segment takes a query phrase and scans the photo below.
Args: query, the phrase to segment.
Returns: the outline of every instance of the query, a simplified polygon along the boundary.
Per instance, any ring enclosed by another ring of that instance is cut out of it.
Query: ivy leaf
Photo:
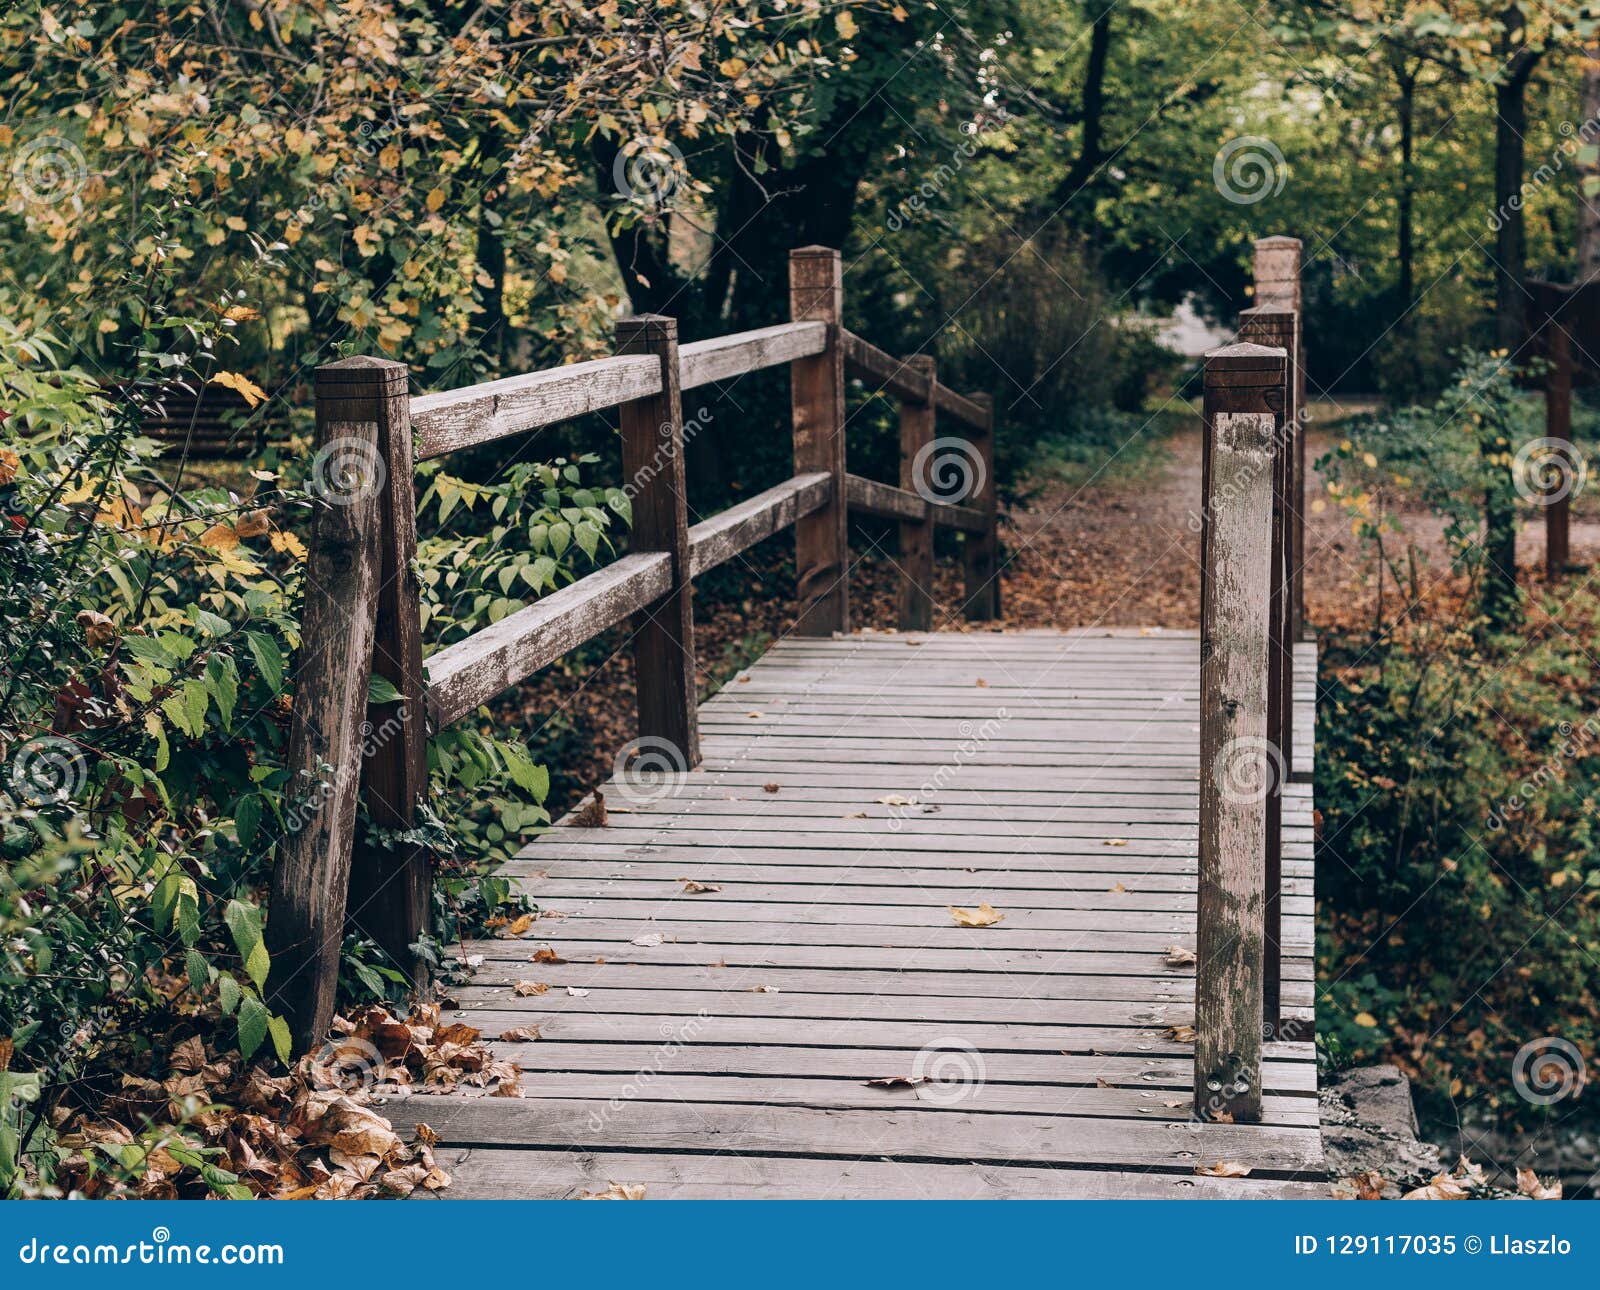
[[[374,673],[369,676],[367,698],[368,704],[377,704],[399,702],[403,701],[405,697],[388,679]]]
[[[267,1036],[271,1015],[265,1005],[253,994],[244,994],[241,1000],[238,1016],[237,1029],[238,1040],[242,1056],[247,1060],[253,1055]]]
[[[231,730],[231,720],[237,698],[238,688],[238,676],[237,667],[232,657],[225,654],[213,654],[208,662],[206,672],[206,682],[209,693],[216,703],[224,730]]]
[[[257,632],[245,632],[246,640],[257,668],[274,694],[281,692],[284,673],[284,658],[276,642],[272,638]]]
[[[178,932],[185,947],[192,947],[198,939],[200,928],[200,916],[198,890],[193,879],[185,875],[179,878],[175,914]]]
[[[274,1049],[281,1063],[288,1064],[292,1050],[291,1034],[286,1020],[279,1016],[272,1016],[268,1023],[268,1030],[273,1042]]]
[[[263,800],[260,794],[247,794],[239,799],[235,807],[235,826],[240,846],[249,847],[255,839],[263,813]]]

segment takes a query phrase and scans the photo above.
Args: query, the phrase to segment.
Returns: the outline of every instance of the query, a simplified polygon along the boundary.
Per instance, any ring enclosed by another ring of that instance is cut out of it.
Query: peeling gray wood
[[[411,419],[417,442],[417,460],[426,460],[468,447],[595,412],[659,393],[662,384],[659,363],[649,356],[605,358],[492,381],[457,390],[416,397],[411,401]]]
[[[714,382],[731,379],[753,371],[824,353],[827,341],[827,327],[821,322],[792,322],[682,345],[680,349],[680,387],[686,390]]]

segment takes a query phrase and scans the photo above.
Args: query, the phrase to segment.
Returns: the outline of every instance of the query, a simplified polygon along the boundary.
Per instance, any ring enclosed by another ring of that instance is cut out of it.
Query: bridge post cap
[[[796,248],[790,251],[791,258],[832,257],[840,257],[840,249],[814,244]]]
[[[613,329],[618,337],[648,337],[675,338],[677,334],[678,320],[674,317],[656,314],[647,313],[625,316],[617,320]]]
[[[1266,346],[1250,342],[1241,342],[1207,351],[1204,356],[1204,362],[1207,369],[1242,370],[1263,370],[1285,366],[1287,362],[1287,350],[1280,346]]]
[[[1285,235],[1272,235],[1256,239],[1253,243],[1254,247],[1264,249],[1299,250],[1304,246],[1301,238]]]
[[[1239,315],[1242,319],[1246,317],[1257,319],[1275,317],[1292,318],[1296,311],[1287,305],[1276,303],[1267,303],[1254,305],[1239,311]]]
[[[362,392],[383,391],[395,386],[406,387],[409,382],[409,368],[404,362],[368,355],[354,355],[320,365],[315,369],[314,382],[317,392],[324,395],[337,391]]]

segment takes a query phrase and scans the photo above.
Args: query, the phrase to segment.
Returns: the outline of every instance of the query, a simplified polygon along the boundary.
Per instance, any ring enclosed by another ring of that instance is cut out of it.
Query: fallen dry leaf
[[[1178,945],[1173,945],[1166,948],[1164,960],[1168,966],[1177,967],[1190,966],[1196,964],[1196,955],[1194,951]]]
[[[1109,894],[1126,894],[1127,888],[1121,882],[1118,882],[1108,889]]]
[[[648,933],[632,938],[630,943],[635,946],[648,947],[653,947],[661,945],[664,937],[659,933]]]
[[[1117,1087],[1102,1077],[1096,1076],[1096,1087],[1104,1089],[1112,1089]]]
[[[525,981],[519,981],[514,984],[514,994],[519,997],[529,997],[539,995],[548,991],[549,985],[541,982]]]
[[[494,919],[488,920],[488,925],[498,938],[513,938],[522,936],[530,929],[536,919],[532,912],[521,915],[514,919],[500,918],[498,922]]]
[[[916,805],[918,799],[898,794],[888,794],[874,800],[879,804],[902,807]]]
[[[894,1076],[871,1079],[865,1082],[865,1087],[894,1088],[913,1087],[919,1084],[931,1082],[932,1076]]]
[[[996,924],[1004,918],[1004,914],[997,911],[987,902],[982,902],[975,911],[953,906],[946,907],[957,924],[964,927],[984,927]]]
[[[1518,1168],[1516,1176],[1518,1190],[1522,1194],[1536,1200],[1561,1200],[1563,1193],[1563,1187],[1559,1178],[1548,1185],[1543,1184],[1533,1170],[1525,1168]]]
[[[699,894],[720,892],[723,888],[719,885],[705,883],[689,878],[683,878],[679,880],[684,884],[682,890],[686,894]]]
[[[537,1025],[524,1025],[509,1028],[503,1031],[499,1038],[504,1042],[533,1042],[541,1039],[541,1028]]]
[[[1248,1176],[1251,1172],[1251,1168],[1237,1161],[1221,1161],[1209,1166],[1197,1166],[1195,1171],[1198,1175],[1223,1178],[1242,1177]]]
[[[861,819],[870,818],[868,813],[864,811],[859,811],[844,815],[842,818],[851,819]]]
[[[988,688],[989,684],[984,678],[978,678],[975,682],[976,687],[983,688]]]
[[[598,1192],[581,1192],[579,1200],[645,1200],[646,1188],[644,1184],[628,1184],[612,1181],[606,1190]]]
[[[1361,1200],[1381,1200],[1387,1182],[1377,1171],[1368,1171],[1342,1180],[1338,1188],[1351,1194],[1347,1198]]]
[[[563,964],[567,962],[549,944],[537,948],[531,957],[531,961],[538,963],[551,964]]]
[[[769,985],[757,985],[748,988],[747,992],[768,993],[780,993],[780,988]]]
[[[1446,1174],[1439,1174],[1428,1184],[1405,1193],[1401,1200],[1464,1200],[1468,1198],[1468,1192],[1459,1181]]]
[[[574,997],[587,997],[590,993],[589,989],[569,985],[565,988],[568,995]]]
[[[1116,837],[1103,840],[1103,845],[1110,847],[1128,847],[1128,840],[1125,838]]]
[[[780,785],[775,782],[768,782],[763,785],[763,791],[770,794],[777,794],[780,790]]]
[[[608,826],[607,806],[602,792],[596,789],[589,801],[573,814],[569,821],[569,827],[592,828]]]
[[[1193,1025],[1179,1024],[1168,1028],[1166,1032],[1168,1038],[1175,1042],[1182,1043],[1192,1043],[1196,1041],[1197,1033]]]

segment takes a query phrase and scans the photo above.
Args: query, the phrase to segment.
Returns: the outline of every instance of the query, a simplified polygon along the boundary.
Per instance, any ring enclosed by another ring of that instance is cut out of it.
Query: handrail
[[[447,392],[416,397],[411,402],[411,419],[418,438],[417,459],[423,460],[623,404],[661,391],[659,365],[649,356],[617,356],[515,376]]]
[[[848,630],[848,510],[899,519],[902,538],[902,625],[925,627],[932,591],[932,530],[944,525],[962,531],[969,619],[998,617],[991,409],[938,384],[930,357],[895,360],[842,327],[842,265],[837,250],[808,246],[790,257],[791,322],[680,346],[673,319],[645,315],[617,322],[617,355],[412,398],[404,363],[368,358],[345,359],[318,370],[317,450],[352,441],[383,466],[358,507],[322,507],[313,518],[307,578],[307,628],[295,697],[290,765],[297,783],[324,785],[314,824],[286,837],[275,867],[269,937],[274,958],[274,1003],[289,1019],[298,1047],[321,1041],[330,1019],[346,912],[401,965],[420,973],[411,948],[427,934],[431,901],[429,856],[415,840],[427,783],[425,737],[631,615],[641,737],[672,749],[685,770],[699,762],[691,580],[788,527],[795,527],[799,635]],[[633,512],[629,554],[423,659],[418,615],[415,462],[614,407],[618,409],[624,469]],[[691,527],[687,518],[681,391],[784,364],[790,365],[796,470],[791,478]],[[899,487],[847,474],[843,370],[864,357],[902,397],[901,478]],[[929,504],[914,486],[939,410],[975,427],[973,505]],[[387,840],[357,845],[353,838],[358,788]],[[368,670],[387,678],[401,699],[367,704]]]
[[[827,348],[827,326],[819,322],[793,322],[691,343],[680,347],[680,388],[685,390],[822,353]]]
[[[659,598],[669,586],[671,558],[663,552],[628,554],[597,572],[589,574],[426,658],[428,713],[434,728],[446,725]]]
[[[993,425],[992,411],[975,400],[962,395],[911,365],[912,359],[901,360],[873,345],[855,333],[846,331],[843,336],[845,364],[857,375],[871,378],[879,382],[879,388],[911,402],[932,403],[940,410],[951,414],[982,433],[991,432]]]

